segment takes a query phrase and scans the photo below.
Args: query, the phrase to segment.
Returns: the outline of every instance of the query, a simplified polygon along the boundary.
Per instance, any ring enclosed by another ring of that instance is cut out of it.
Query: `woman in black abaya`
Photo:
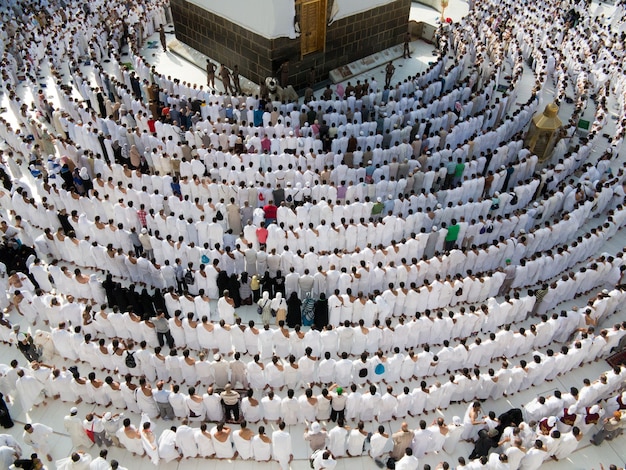
[[[287,301],[287,314],[286,321],[289,328],[293,328],[297,325],[302,325],[301,308],[302,303],[298,297],[296,292],[292,292],[290,296]]]
[[[316,329],[320,330],[328,324],[328,302],[324,293],[321,293],[319,300],[316,301],[314,305],[314,324]]]
[[[10,413],[2,393],[0,393],[0,425],[5,428],[11,428],[14,424],[10,415]]]

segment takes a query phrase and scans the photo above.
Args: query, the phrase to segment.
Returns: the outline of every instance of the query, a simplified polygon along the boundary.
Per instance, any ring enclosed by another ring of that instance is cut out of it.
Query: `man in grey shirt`
[[[328,435],[325,429],[324,430],[318,422],[312,422],[309,428],[305,428],[304,439],[306,441],[308,441],[312,452],[314,452],[325,448]]]
[[[174,348],[174,340],[170,332],[169,323],[163,311],[159,310],[156,317],[150,321],[154,324],[157,335],[159,345],[163,347],[166,338],[168,346],[170,349]]]
[[[164,382],[161,380],[156,383],[157,391],[153,393],[153,397],[158,407],[160,416],[165,420],[172,420],[175,416],[173,409],[169,401],[170,391],[164,389]]]

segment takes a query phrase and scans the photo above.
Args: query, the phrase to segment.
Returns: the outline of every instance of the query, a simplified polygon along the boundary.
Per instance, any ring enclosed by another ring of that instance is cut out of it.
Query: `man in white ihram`
[[[31,446],[36,453],[40,455],[45,455],[48,461],[52,461],[51,451],[49,446],[50,438],[53,432],[53,429],[41,423],[33,423],[31,424],[25,424],[24,429],[23,440],[26,444]]]

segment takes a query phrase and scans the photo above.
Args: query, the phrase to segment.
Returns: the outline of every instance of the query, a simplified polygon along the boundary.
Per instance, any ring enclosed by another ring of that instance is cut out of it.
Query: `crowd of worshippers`
[[[116,368],[100,380],[95,371],[82,378],[78,368],[64,370],[38,363],[22,369],[16,363],[6,370],[1,383],[11,396],[19,396],[25,410],[39,403],[46,394],[73,402],[81,396],[103,407],[111,402],[116,408],[140,411],[151,417],[174,417],[197,422],[245,419],[253,423],[269,417],[272,422],[307,418],[306,438],[311,444],[313,469],[332,468],[335,456],[360,455],[366,450],[378,464],[413,470],[426,450],[425,443],[445,446],[448,428],[464,427],[459,437],[476,440],[471,458],[486,459],[488,463],[459,461],[460,468],[539,468],[545,458],[566,456],[574,450],[581,436],[600,423],[601,411],[596,402],[605,398],[606,419],[603,428],[592,437],[598,443],[619,433],[621,415],[610,415],[622,409],[623,394],[610,398],[623,382],[623,369],[611,370],[595,382],[586,381],[581,391],[555,395],[528,405],[532,412],[537,404],[537,432],[530,418],[516,409],[500,417],[500,430],[495,415],[480,411],[480,404],[472,401],[488,391],[484,399],[514,393],[555,377],[549,373],[565,372],[608,353],[620,342],[625,330],[622,324],[595,334],[594,327],[616,310],[623,291],[614,289],[593,299],[588,310],[543,318],[527,332],[506,327],[510,316],[524,317],[537,306],[542,313],[568,294],[581,294],[601,285],[602,274],[609,273],[612,281],[621,279],[621,258],[601,260],[584,268],[585,271],[538,290],[539,294],[521,299],[516,295],[497,305],[462,307],[447,318],[442,311],[429,315],[424,311],[409,321],[399,320],[399,327],[375,320],[376,314],[353,324],[335,320],[332,305],[340,296],[321,292],[317,301],[305,295],[312,290],[312,274],[300,285],[290,312],[289,269],[249,271],[250,292],[241,296],[241,273],[216,273],[215,283],[197,296],[148,293],[145,279],[138,282],[141,294],[118,283],[122,269],[100,284],[99,280],[75,271],[74,274],[52,262],[49,267],[34,261],[35,254],[7,236],[4,255],[10,276],[6,290],[13,296],[11,305],[32,323],[38,319],[33,306],[41,301],[52,330],[50,335],[40,331],[31,339],[5,319],[0,322],[3,340],[17,345],[29,361],[42,355],[52,357],[56,353],[67,359],[82,359],[94,369],[108,359]],[[102,91],[92,90],[80,72],[71,74],[86,103],[94,105],[93,113],[69,99],[65,89],[60,96],[65,114],[48,105],[42,92],[36,101],[60,137],[55,144],[47,133],[25,118],[12,92],[9,100],[22,125],[36,139],[39,149],[29,140],[21,142],[3,120],[0,130],[14,149],[33,156],[32,173],[41,194],[58,208],[76,204],[47,185],[57,178],[64,182],[60,185],[86,196],[109,192],[123,199],[128,191],[145,187],[144,194],[171,195],[175,197],[160,202],[170,211],[177,213],[176,197],[192,209],[195,197],[207,197],[226,207],[215,212],[215,207],[203,206],[216,220],[230,219],[226,205],[231,198],[215,196],[212,191],[253,191],[238,183],[242,175],[256,183],[248,210],[254,220],[254,208],[270,206],[257,216],[256,230],[270,228],[278,217],[282,198],[286,205],[303,206],[322,199],[316,181],[327,185],[323,189],[332,202],[370,199],[365,217],[381,218],[389,212],[407,217],[406,193],[436,190],[448,198],[448,191],[458,190],[450,202],[469,203],[469,197],[483,198],[490,211],[503,210],[515,197],[522,200],[523,207],[536,197],[548,196],[555,189],[572,195],[573,186],[558,185],[583,160],[569,156],[543,174],[527,198],[504,192],[533,174],[532,156],[525,161],[518,148],[498,145],[518,133],[537,107],[534,95],[516,118],[504,118],[515,98],[522,56],[535,55],[539,86],[555,76],[560,99],[564,71],[550,70],[550,61],[544,56],[547,74],[542,71],[541,51],[531,53],[530,41],[524,43],[522,52],[510,51],[512,97],[495,100],[487,91],[497,85],[500,71],[481,59],[475,63],[477,49],[488,55],[481,41],[465,41],[479,25],[470,22],[444,39],[465,50],[456,54],[460,63],[445,69],[445,53],[422,76],[399,84],[394,90],[379,90],[372,82],[373,97],[348,93],[343,100],[309,102],[304,112],[292,104],[270,105],[265,113],[258,112],[263,102],[254,98],[241,99],[214,93],[206,95],[208,106],[201,107],[199,115],[191,86],[156,75],[162,90],[155,91],[164,106],[148,110],[149,82],[141,84],[138,78],[149,74],[149,68],[131,51],[131,59],[136,67],[137,76],[121,69],[113,56],[114,79],[97,67],[96,80],[102,82]],[[82,430],[91,430],[94,442],[103,446],[115,437],[132,452],[143,454],[145,451],[156,464],[183,456],[215,456],[228,459],[238,451],[241,457],[263,461],[273,458],[285,469],[291,457],[288,435],[275,433],[270,437],[260,428],[257,436],[245,427],[236,431],[219,422],[211,432],[206,427],[187,432],[187,448],[176,449],[178,429],[166,430],[158,440],[144,417],[138,428],[119,418],[109,437],[101,422],[114,417],[92,416]],[[419,380],[430,374],[445,374],[449,367],[458,368],[450,356],[465,349],[469,361],[485,367],[503,338],[513,339],[506,348],[511,357],[546,345],[558,337],[564,343],[576,327],[585,328],[559,352],[533,353],[533,362],[512,367],[505,361],[500,371],[458,370],[444,382],[383,393],[381,378]],[[430,428],[424,420],[414,432],[403,425],[404,441],[396,446],[395,439],[373,423],[369,433],[359,421],[386,421],[447,407],[453,400],[470,403],[464,419],[449,425],[436,421]],[[463,341],[458,349],[448,342],[456,337],[435,339],[441,350],[431,352],[427,345],[422,352],[405,355],[393,342],[408,335],[409,325],[418,324],[416,341],[427,344],[437,333],[433,325],[462,325],[469,333],[459,331],[459,338],[478,332],[488,334],[484,342],[472,344],[473,357]],[[158,4],[147,9],[132,8],[129,14],[138,15],[132,26],[114,27],[105,34],[113,50],[122,46],[125,37],[138,38],[155,30],[167,11]],[[623,174],[604,192],[602,186],[591,185],[604,175],[610,156],[597,166],[584,168],[590,184],[575,188],[576,201],[588,197],[588,209],[580,210],[580,224],[593,213],[591,206],[598,200],[594,210],[601,211],[614,201],[604,196],[615,188],[617,193]],[[36,245],[40,256],[55,254],[58,259],[72,260],[79,240],[61,233],[52,244],[42,239]],[[48,449],[44,446],[51,429],[37,423],[25,426],[24,441],[51,460]],[[264,329],[235,321],[234,308],[241,303],[256,302]],[[81,51],[91,50],[95,58],[107,55],[100,45],[108,41],[82,41],[79,34],[66,50],[73,56],[73,71]],[[185,262],[172,263],[173,288],[182,292],[194,290]],[[72,215],[62,210],[57,221],[57,210],[50,206],[52,227],[60,225],[68,235],[79,228],[70,222]],[[601,108],[603,89],[609,77],[601,68],[590,73]],[[144,227],[141,221],[126,253],[135,250],[138,263],[144,263],[139,249],[148,251],[139,238]],[[24,216],[29,209],[18,198],[0,198],[3,207]],[[622,224],[620,208],[601,237],[611,237]],[[438,241],[433,237],[433,255],[436,243],[447,244],[446,252],[455,246],[448,225]],[[113,311],[82,309],[85,301],[95,299],[99,305],[109,301]],[[230,400],[239,393],[229,388],[229,381],[252,390],[238,403]],[[217,299],[220,323],[212,323],[207,294]],[[53,285],[63,292],[77,293],[78,303],[71,296],[54,300],[48,296]],[[8,57],[1,67],[15,84],[14,58]],[[33,46],[31,64],[42,62],[46,45]],[[36,159],[59,152],[64,157],[47,167]],[[503,275],[484,298],[495,296],[503,285],[513,286]],[[335,411],[338,426],[328,431],[328,438],[318,421],[329,421]],[[203,187],[202,174],[222,184],[206,183],[206,193],[193,193],[193,184]],[[352,430],[339,420],[343,395]],[[223,385],[224,392],[216,393],[212,388],[200,396],[194,387]],[[119,208],[103,219],[127,224]],[[456,81],[465,65],[476,66],[468,78]],[[124,8],[112,5],[113,22],[120,21]],[[17,30],[11,48],[32,33]],[[190,122],[203,131],[191,132],[175,125]],[[247,365],[236,356],[245,350],[254,358]],[[305,333],[296,326],[310,321],[317,328]],[[205,349],[216,354],[211,362],[203,350],[196,360],[192,351]],[[85,463],[88,454],[72,454],[71,462]],[[432,210],[440,203],[448,209],[448,199],[429,201]],[[620,120],[613,145],[617,145],[624,130]],[[147,376],[135,385],[133,376],[138,369]],[[56,68],[61,53],[51,51],[49,55]],[[68,324],[58,321],[59,310],[68,315]],[[245,166],[241,171],[233,162],[238,154]],[[490,31],[479,33],[497,47]],[[150,383],[172,380],[171,390],[163,382],[154,389]],[[146,341],[136,349],[129,336]],[[66,14],[50,13],[51,24]],[[502,152],[512,155],[501,169]],[[166,356],[160,353],[166,343],[173,350]],[[503,442],[498,440],[509,428],[511,437]],[[94,18],[89,7],[79,17]],[[454,87],[463,87],[463,92],[448,96]],[[96,178],[97,174],[112,176],[111,182]],[[310,385],[316,383],[322,391],[316,396]],[[274,394],[290,387],[285,398]],[[198,214],[184,215],[182,225]],[[382,295],[368,301],[384,304]],[[269,322],[276,321],[280,328],[270,330]],[[491,447],[503,447],[488,458]],[[164,222],[165,232],[177,233]],[[259,289],[251,289],[255,275]],[[577,255],[590,248],[571,250]],[[347,358],[368,351],[365,357]],[[501,41],[505,28],[497,29]],[[351,391],[332,385],[339,382]],[[387,452],[393,452],[393,460],[386,459]],[[109,344],[101,337],[116,338]],[[329,355],[342,352],[339,360]],[[495,57],[498,67],[504,57]],[[42,292],[29,296],[39,286]],[[5,234],[13,227],[1,227]],[[193,259],[203,261],[203,253]],[[504,265],[504,255],[497,259]]]
[[[289,335],[292,342],[279,341],[286,330],[255,329],[253,322],[248,329],[238,325],[230,328],[223,322],[208,329],[219,336],[214,340],[202,341],[202,347],[213,348],[214,361],[208,361],[206,352],[200,352],[197,361],[187,348],[180,357],[174,348],[165,357],[157,345],[153,353],[144,340],[137,350],[132,342],[115,339],[109,348],[103,338],[93,343],[91,332],[84,335],[79,326],[71,334],[62,323],[48,336],[37,331],[43,354],[50,358],[56,353],[69,360],[81,359],[93,369],[109,369],[109,373],[126,374],[122,384],[109,375],[105,380],[98,379],[95,371],[82,378],[76,368],[66,371],[35,362],[29,379],[14,360],[3,382],[8,394],[15,395],[9,388],[15,386],[26,410],[43,400],[42,392],[72,402],[82,397],[90,402],[135,410],[156,416],[149,389],[154,380],[171,381],[178,392],[180,385],[226,387],[229,383],[249,389],[248,395],[268,389],[279,391],[286,387],[297,389],[315,384],[332,387],[333,381],[349,385],[354,393],[358,387],[385,381],[391,383],[439,375],[451,370],[459,370],[458,375],[451,375],[447,383],[434,382],[430,387],[424,380],[419,388],[404,387],[404,393],[386,404],[383,421],[410,412],[418,415],[425,411],[448,407],[452,401],[471,401],[474,397],[493,398],[513,394],[572,370],[583,363],[605,355],[618,346],[626,331],[624,324],[595,336],[593,311],[589,309],[584,312],[572,311],[571,315],[544,317],[540,323],[530,326],[528,336],[523,328],[514,333],[505,328],[496,334],[491,333],[485,345],[478,339],[468,348],[464,340],[455,348],[445,338],[440,350],[433,352],[427,343],[419,354],[410,349],[407,356],[395,345],[392,356],[385,353],[394,345],[395,336],[390,340],[391,327],[386,330],[345,327],[334,334],[333,328],[325,328],[321,333],[311,330],[304,334],[298,330]],[[568,347],[563,346],[560,352],[534,353],[532,363],[521,360],[519,365],[510,369],[506,360],[497,372],[491,369],[486,373],[464,369],[464,363],[488,366],[492,359],[487,351],[504,342],[510,346],[504,353],[509,358],[524,354],[557,340],[563,341],[582,324],[588,325]],[[118,331],[123,322],[118,311],[108,315],[102,310],[97,321],[108,320],[110,332],[104,322],[99,324],[110,337],[127,337],[128,333]],[[135,374],[141,375],[140,385],[146,389],[141,401],[127,391],[138,388],[131,383]],[[2,331],[8,331],[8,343],[23,342],[22,336],[4,321]],[[598,397],[597,388],[583,389],[584,401],[592,404]],[[600,384],[615,385],[614,379],[621,377],[621,368],[599,380]],[[345,341],[340,338],[339,331],[366,336],[364,340]],[[183,336],[195,326],[192,319],[178,325]],[[200,349],[200,334],[185,346]],[[253,360],[246,364],[241,361],[241,352],[246,350]],[[166,331],[155,333],[163,336],[160,340],[171,339],[168,325],[165,321]],[[233,345],[240,342],[244,345],[235,348],[233,362],[222,359],[233,353]],[[359,343],[364,350],[358,359],[349,359],[348,354],[356,355]],[[611,315],[619,304],[617,300],[603,315]],[[188,412],[179,402],[177,416]],[[460,364],[452,360],[457,355],[464,358]],[[376,351],[370,358],[367,354],[373,347]],[[310,398],[313,390],[307,390],[304,395]],[[306,416],[316,416],[310,412],[301,411]],[[202,327],[212,326],[204,319]],[[94,325],[85,324],[85,332]],[[13,386],[13,375],[19,376]],[[423,338],[428,344],[431,335]],[[330,356],[340,354],[341,360]]]
[[[483,411],[481,403],[470,398],[463,418],[454,416],[449,424],[441,416],[429,424],[423,418],[413,430],[404,422],[394,434],[387,434],[385,422],[422,415],[409,404],[420,399],[406,387],[403,394],[395,395],[390,385],[384,393],[374,383],[360,388],[353,384],[348,392],[334,383],[316,396],[310,388],[297,397],[291,388],[282,399],[269,389],[260,399],[251,389],[242,396],[228,381],[220,393],[211,386],[201,395],[193,384],[183,393],[178,386],[159,381],[154,387],[142,377],[137,386],[129,375],[124,384],[96,379],[94,372],[84,379],[74,370],[74,384],[89,383],[94,391],[90,394],[76,391],[73,398],[108,407],[121,399],[128,411],[143,413],[138,429],[123,413],[91,411],[84,419],[77,416],[78,410],[74,407],[63,421],[74,445],[89,448],[95,443],[98,447],[121,446],[138,455],[147,454],[155,465],[162,460],[166,462],[179,458],[208,457],[266,461],[273,457],[286,469],[292,458],[291,438],[285,426],[306,423],[304,439],[309,444],[312,462],[343,457],[369,455],[380,467],[417,469],[420,458],[433,453],[454,454],[461,439],[473,443],[474,447],[469,456],[457,459],[461,468],[478,468],[488,462],[506,462],[510,468],[537,469],[548,459],[560,460],[569,456],[587,435],[595,446],[620,435],[626,419],[626,394],[623,390],[624,368],[617,367],[593,382],[585,379],[580,390],[573,386],[566,394],[558,390],[549,396],[541,396],[523,405],[521,409],[512,409],[498,416],[493,412]],[[24,368],[13,362],[10,375],[16,376],[13,394],[23,392],[31,396],[41,380],[46,380],[46,365]],[[52,429],[39,424],[25,425],[24,441],[51,460],[50,449],[44,439]],[[158,439],[152,434],[150,419],[180,420],[180,425],[166,429]],[[58,390],[46,389],[55,398],[68,399],[68,390],[64,387]],[[119,396],[102,393],[107,385],[121,390]],[[271,438],[263,438],[267,424],[276,428]],[[257,435],[248,427],[262,422]],[[225,423],[237,423],[240,429],[235,430]],[[279,441],[284,448],[275,448]],[[218,423],[210,428],[208,422]]]
[[[467,458],[459,456],[457,469],[485,468],[538,469],[544,461],[566,459],[597,424],[600,428],[591,440],[596,446],[606,439],[611,440],[620,435],[626,422],[625,409],[626,392],[608,396],[602,407],[596,405],[580,408],[579,390],[573,388],[564,394],[557,390],[549,397],[540,397],[521,409],[511,409],[498,416],[492,412],[484,412],[479,401],[470,403],[463,418],[455,416],[449,424],[441,417],[434,419],[430,425],[423,419],[413,430],[403,421],[396,432],[388,433],[384,425],[369,424],[369,420],[357,420],[354,427],[348,425],[344,417],[347,400],[340,387],[331,398],[319,398],[328,402],[331,411],[307,422],[303,438],[310,449],[310,462],[314,469],[334,468],[337,458],[369,455],[380,468],[417,470],[420,459],[429,454],[454,454],[460,440],[474,443],[474,448]],[[280,418],[255,416],[253,421],[235,419],[239,429],[232,428],[220,420],[211,429],[200,415],[192,421],[184,417],[181,424],[164,430],[158,438],[152,432],[150,419],[144,415],[138,428],[122,414],[90,413],[81,419],[75,406],[65,418],[64,423],[75,447],[91,448],[95,442],[98,447],[121,446],[138,455],[147,454],[156,466],[160,461],[169,462],[176,459],[202,457],[264,461],[276,460],[285,470],[293,457],[290,433],[285,430],[287,422]],[[212,390],[202,396],[193,393],[186,398],[191,402],[223,403],[224,411],[240,405],[225,405],[236,392],[227,387],[219,398]],[[270,394],[262,400],[268,408],[284,407],[288,411],[295,399],[292,395],[275,405],[274,396]],[[534,407],[534,401],[552,410],[553,414],[535,419],[527,408]],[[72,454],[73,461],[91,461],[89,454]],[[381,396],[373,389],[370,401],[383,401],[388,394]],[[160,382],[157,394],[163,399],[170,395]],[[277,428],[270,436],[266,435],[266,425],[271,424]],[[264,422],[255,433],[252,429],[262,418]],[[192,428],[193,421],[204,421],[199,428]],[[162,402],[159,408],[167,414],[168,405]],[[47,450],[44,444],[35,439],[35,445]],[[439,468],[450,468],[448,462],[442,461]],[[323,424],[337,422],[329,431]],[[107,458],[105,450],[100,452],[100,458]],[[255,399],[252,407],[262,407]],[[45,434],[46,429],[40,428],[37,432]]]

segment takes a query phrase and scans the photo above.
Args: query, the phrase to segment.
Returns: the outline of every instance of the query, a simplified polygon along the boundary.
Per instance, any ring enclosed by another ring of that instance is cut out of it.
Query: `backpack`
[[[134,357],[135,352],[127,352],[125,360],[125,365],[129,368],[134,368],[137,366],[136,361]]]
[[[374,371],[376,375],[380,375],[384,374],[385,370],[384,364],[380,363],[378,364],[377,364]]]
[[[368,369],[366,368],[361,368],[359,371],[359,377],[363,378],[367,376],[368,374]]]
[[[224,220],[224,217],[221,211],[217,211],[216,216],[216,220],[220,221]]]
[[[184,277],[185,283],[188,285],[193,285],[195,282],[195,278],[193,274],[189,269],[185,274]]]
[[[263,305],[261,308],[261,306],[257,306],[257,312],[260,316],[263,312],[263,310],[269,301],[268,299]]]

